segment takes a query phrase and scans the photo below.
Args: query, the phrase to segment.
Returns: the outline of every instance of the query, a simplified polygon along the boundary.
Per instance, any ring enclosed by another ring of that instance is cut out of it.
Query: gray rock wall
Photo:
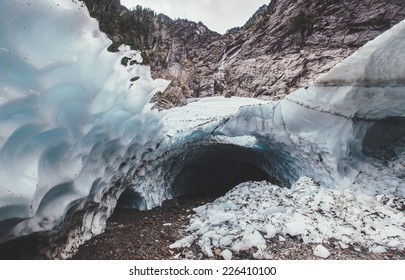
[[[115,43],[125,43],[141,49],[146,63],[150,63],[154,78],[163,78],[173,81],[163,93],[157,94],[153,100],[159,108],[169,108],[186,104],[186,98],[211,96],[215,95],[256,97],[276,100],[307,84],[320,74],[325,73],[364,44],[405,18],[405,2],[401,0],[363,0],[359,1],[345,0],[273,0],[264,12],[262,6],[253,21],[243,27],[234,29],[222,36],[209,30],[204,24],[183,20],[173,20],[163,15],[157,15],[149,12],[139,13],[132,20],[138,22],[140,13],[144,17],[141,26],[124,32],[122,26],[126,26],[121,20],[130,18],[128,14],[136,14],[122,7],[118,9],[114,4],[94,5],[94,0],[84,0],[88,4],[91,14],[100,20],[102,30],[106,32]],[[110,27],[104,17],[115,12],[116,21]]]

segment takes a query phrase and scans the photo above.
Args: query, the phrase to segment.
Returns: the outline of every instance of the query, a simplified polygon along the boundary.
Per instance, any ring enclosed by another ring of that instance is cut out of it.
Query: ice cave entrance
[[[249,181],[269,181],[273,183],[281,183],[271,173],[271,161],[267,158],[266,154],[254,149],[231,144],[215,143],[201,144],[190,144],[168,157],[162,164],[162,170],[166,172],[165,178],[169,178],[169,183],[171,194],[175,197],[206,195],[219,197],[234,187],[241,183]],[[142,209],[145,202],[140,194],[130,189],[123,192],[118,201],[117,208],[129,208]]]
[[[386,160],[394,156],[395,156],[395,148],[399,146],[404,146],[405,142],[405,117],[390,117],[381,120],[377,122],[368,129],[365,134],[362,143],[362,154],[366,156],[379,158],[380,159]]]
[[[263,164],[264,159],[256,150],[228,144],[212,144],[207,146],[197,147],[188,151],[181,163],[176,163],[181,165],[173,183],[172,188],[174,195],[178,196],[208,192],[225,192],[231,189],[240,183],[248,181],[255,181],[270,180],[270,176],[265,172]]]

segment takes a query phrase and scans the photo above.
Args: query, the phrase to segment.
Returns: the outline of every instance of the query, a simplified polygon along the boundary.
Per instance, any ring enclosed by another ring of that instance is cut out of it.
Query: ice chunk
[[[291,236],[295,236],[300,234],[302,233],[302,229],[306,227],[308,225],[308,221],[306,217],[300,214],[296,213],[291,217],[290,222],[286,223],[283,230],[283,233],[288,234]]]
[[[199,230],[202,227],[203,223],[202,225],[201,221],[197,220],[193,222],[193,224],[192,222],[188,228],[189,231],[195,231]]]
[[[207,246],[207,245],[203,247],[203,253],[204,253],[209,257],[213,257],[214,255],[210,247],[211,246]]]
[[[177,241],[169,246],[170,249],[181,248],[187,247],[187,248],[191,246],[195,239],[193,236],[188,236],[182,239]]]
[[[277,233],[277,229],[271,224],[266,224],[264,230],[265,228],[266,234],[265,238],[271,238],[275,237]]]
[[[380,245],[381,246],[370,247],[369,250],[371,253],[378,254],[382,254],[387,252],[387,251],[384,247]]]
[[[234,214],[230,212],[217,212],[217,213],[213,215],[209,218],[209,222],[213,225],[220,225],[225,222],[230,220],[230,219],[234,218]]]
[[[286,241],[286,238],[282,237],[284,236],[279,235],[279,241],[282,242]]]
[[[226,249],[222,251],[221,254],[221,255],[224,259],[225,260],[231,260],[232,258],[232,252],[230,250]]]
[[[338,243],[342,249],[348,249],[349,247],[347,244],[341,241],[338,242]]]
[[[226,247],[224,246],[228,246],[232,244],[233,238],[230,236],[223,236],[225,237],[221,237],[219,241],[219,243],[220,245]]]
[[[254,247],[261,248],[265,246],[266,242],[262,235],[256,230],[252,231],[254,232],[248,232],[243,235],[243,240],[246,247]]]
[[[322,245],[317,245],[315,249],[314,250],[314,255],[325,259],[329,257],[330,256],[330,252]]]

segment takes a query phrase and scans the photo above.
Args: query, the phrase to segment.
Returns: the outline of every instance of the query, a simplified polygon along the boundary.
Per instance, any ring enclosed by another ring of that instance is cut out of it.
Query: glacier
[[[297,90],[275,105],[270,104],[253,107],[244,107],[218,131],[226,135],[258,135],[264,137],[266,143],[282,143],[286,149],[285,158],[293,157],[287,166],[296,171],[296,175],[288,178],[291,185],[298,178],[297,174],[309,176],[322,182],[325,186],[336,188],[352,185],[357,189],[363,189],[370,194],[381,193],[388,193],[405,197],[403,165],[405,128],[404,94],[405,76],[405,55],[401,50],[405,45],[405,22],[403,21],[361,48],[348,58],[308,86]]]
[[[355,194],[385,197],[397,202],[394,206],[403,227],[405,188],[405,95],[405,22],[400,23],[368,44],[308,86],[289,95],[281,101],[269,102],[239,98],[218,98],[193,100],[185,107],[162,112],[153,111],[149,101],[156,92],[164,90],[170,81],[151,79],[150,68],[140,64],[142,60],[139,52],[122,46],[117,54],[106,51],[111,42],[99,30],[97,21],[91,18],[81,2],[66,0],[55,1],[45,0],[15,0],[0,2],[0,244],[34,234],[44,236],[46,241],[38,250],[47,258],[69,258],[85,240],[103,231],[107,220],[116,207],[150,209],[173,197],[206,191],[228,190],[240,183],[251,180],[265,180],[282,187],[291,187],[301,176],[310,176],[326,189],[349,190]],[[126,67],[120,63],[127,56],[131,61]]]
[[[78,1],[1,1],[0,6],[1,15],[0,24],[0,120],[1,125],[0,140],[0,242],[35,232],[47,232],[61,229],[65,217],[82,209],[97,208],[82,215],[79,228],[69,230],[69,234],[81,236],[85,239],[102,231],[105,222],[115,206],[116,197],[131,183],[130,172],[122,167],[123,162],[131,160],[135,167],[160,141],[160,118],[156,112],[151,111],[148,102],[155,92],[163,90],[169,82],[162,80],[152,80],[149,67],[139,65],[142,59],[139,53],[123,46],[118,54],[109,53],[107,49],[111,42],[99,29],[97,21],[89,16],[87,9]],[[129,67],[121,66],[121,59],[125,56],[132,60]]]

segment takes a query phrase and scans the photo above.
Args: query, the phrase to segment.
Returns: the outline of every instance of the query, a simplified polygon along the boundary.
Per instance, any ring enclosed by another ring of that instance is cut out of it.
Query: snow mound
[[[176,244],[186,243],[190,247],[192,239],[202,248],[208,248],[212,251],[218,248],[230,250],[236,252],[254,247],[263,252],[266,248],[266,244],[272,238],[278,236],[287,237],[292,236],[300,239],[305,243],[322,243],[332,239],[338,240],[341,247],[345,248],[350,244],[361,244],[370,248],[373,252],[377,246],[394,249],[398,248],[403,249],[405,244],[405,216],[403,211],[398,210],[379,196],[373,196],[349,189],[335,190],[322,187],[309,177],[301,177],[290,189],[278,187],[267,182],[249,182],[240,184],[225,195],[213,202],[194,209],[196,213],[191,217],[188,231],[192,233]],[[327,254],[323,251],[319,250],[323,257]]]

